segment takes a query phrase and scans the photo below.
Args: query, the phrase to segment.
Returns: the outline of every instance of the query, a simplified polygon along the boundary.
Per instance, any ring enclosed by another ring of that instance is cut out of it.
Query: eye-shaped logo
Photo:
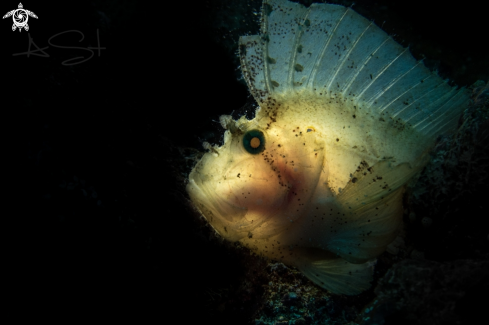
[[[12,26],[12,31],[15,31],[17,27],[18,28],[20,33],[23,27],[27,32],[29,29],[29,27],[27,23],[28,21],[28,17],[30,16],[37,19],[39,17],[32,12],[28,10],[23,9],[23,7],[22,3],[19,3],[18,8],[11,11],[4,15],[3,18],[4,19],[9,17],[12,16],[14,24]]]

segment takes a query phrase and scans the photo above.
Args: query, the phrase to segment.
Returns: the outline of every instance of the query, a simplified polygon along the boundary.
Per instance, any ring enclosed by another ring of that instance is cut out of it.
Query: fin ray
[[[354,295],[359,294],[371,287],[371,282],[373,278],[373,272],[375,261],[371,261],[360,264],[356,264],[350,263],[341,258],[330,257],[323,255],[312,249],[301,251],[301,259],[297,262],[297,266],[302,273],[313,282],[323,288],[333,293],[337,294]]]
[[[283,0],[264,0],[262,16],[262,36],[249,36],[240,38],[240,50],[245,46],[247,50],[241,54],[243,72],[253,95],[259,103],[263,103],[265,98],[290,92],[300,93],[305,89],[323,94],[330,98],[339,98],[370,112],[375,116],[385,116],[397,119],[426,137],[433,137],[454,127],[454,120],[445,116],[452,113],[459,114],[470,102],[468,91],[464,89],[457,90],[460,97],[443,97],[455,90],[434,73],[430,72],[421,62],[415,60],[407,48],[402,47],[377,26],[351,9],[339,5],[314,3],[308,8],[296,3]],[[427,141],[423,145],[427,147],[432,143]],[[450,102],[456,99],[456,105]]]
[[[330,236],[325,237],[322,245],[332,252],[351,262],[357,263],[364,262],[381,254],[396,235],[402,222],[402,204],[403,186],[419,169],[413,168],[406,163],[395,166],[393,162],[384,160],[371,167],[365,165],[353,175],[354,182],[350,182],[337,196],[337,200],[340,205],[345,207],[348,222],[335,224]]]

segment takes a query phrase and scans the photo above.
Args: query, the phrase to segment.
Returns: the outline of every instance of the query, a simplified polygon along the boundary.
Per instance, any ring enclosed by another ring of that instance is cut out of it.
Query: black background
[[[9,298],[18,315],[77,318],[103,312],[109,319],[135,313],[139,319],[149,316],[158,321],[179,317],[177,322],[230,324],[229,316],[216,317],[206,309],[206,291],[238,282],[244,271],[243,266],[223,248],[202,235],[201,226],[186,204],[184,180],[193,162],[194,148],[200,150],[202,141],[219,142],[223,133],[217,121],[220,115],[248,111],[252,102],[239,73],[234,44],[242,32],[256,33],[258,1],[203,0],[174,2],[96,1],[63,1],[23,2],[24,8],[36,13],[40,19],[29,18],[30,31],[11,32],[11,18],[3,20],[1,26],[2,118],[4,134],[4,170],[6,192],[3,214],[5,236],[3,268],[8,270]],[[448,2],[357,0],[354,9],[381,25],[419,59],[424,55],[428,66],[461,85],[470,85],[478,79],[487,79],[489,69],[484,26],[486,16],[475,0],[451,6]],[[96,29],[100,32],[101,54],[80,65],[64,66],[60,62],[75,56],[86,56],[88,52],[55,48],[47,44],[50,37],[66,30],[80,30],[86,39],[78,43],[79,34],[69,33],[56,38],[56,44],[67,46],[96,46]],[[39,48],[47,47],[48,57],[11,55],[27,51],[28,33]],[[231,323],[244,324],[252,320],[242,310]],[[17,3],[3,1],[3,12],[17,8]],[[98,11],[102,12],[111,19],[106,22]]]

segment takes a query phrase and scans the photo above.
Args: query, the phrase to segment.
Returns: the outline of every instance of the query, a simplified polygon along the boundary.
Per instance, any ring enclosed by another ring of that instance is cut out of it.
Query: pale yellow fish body
[[[283,0],[264,1],[261,36],[247,36],[240,39],[242,70],[252,93],[260,106],[253,121],[243,117],[236,121],[227,116],[221,117],[221,123],[226,128],[223,146],[210,148],[190,174],[187,190],[195,206],[221,236],[232,241],[239,241],[257,253],[297,267],[311,280],[334,293],[357,294],[369,287],[375,259],[397,235],[402,221],[402,198],[405,186],[425,165],[428,152],[438,134],[448,131],[468,101],[466,91],[452,88],[413,59],[411,55],[373,24],[350,9],[338,5],[314,4],[309,8]],[[257,142],[244,143],[242,139],[252,139]]]

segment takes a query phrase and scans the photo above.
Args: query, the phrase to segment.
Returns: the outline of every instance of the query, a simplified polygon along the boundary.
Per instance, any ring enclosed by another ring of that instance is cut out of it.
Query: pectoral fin
[[[329,256],[322,251],[313,249],[308,249],[301,253],[300,259],[295,263],[302,273],[313,282],[323,288],[335,294],[356,295],[370,288],[372,279],[375,260],[360,264],[355,264],[348,262],[342,258]]]
[[[390,161],[382,161],[371,167],[366,166],[354,174],[352,180],[337,197],[338,202],[344,208],[345,222],[334,225],[334,232],[331,236],[325,237],[323,247],[349,261],[355,263],[363,263],[381,254],[389,243],[395,238],[402,223],[402,215],[403,211],[402,200],[404,190],[403,185],[419,170],[406,163],[395,166]]]

